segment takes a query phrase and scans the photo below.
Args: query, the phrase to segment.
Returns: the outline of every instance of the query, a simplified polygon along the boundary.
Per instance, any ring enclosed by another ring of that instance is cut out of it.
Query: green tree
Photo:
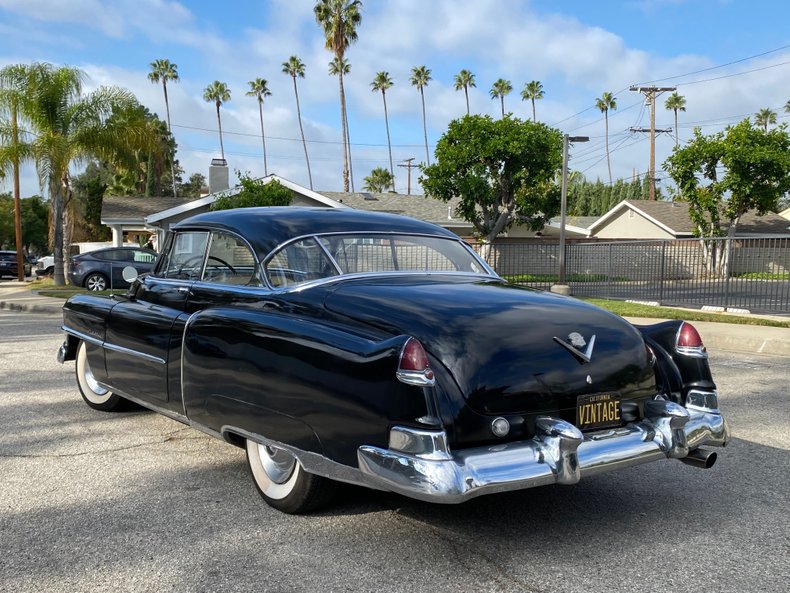
[[[321,27],[325,36],[325,47],[335,55],[338,65],[342,65],[347,48],[358,39],[357,29],[361,22],[361,12],[362,4],[360,0],[319,0],[314,7],[314,14],[317,22]],[[344,72],[341,66],[338,71],[341,112],[341,120],[344,150],[343,177],[344,191],[349,192],[349,169],[347,139],[347,114],[344,87]]]
[[[266,150],[264,123],[262,109],[265,97],[266,98],[272,95],[268,87],[268,80],[259,77],[248,83],[250,89],[245,95],[256,97],[258,104],[263,149],[264,171],[265,176],[268,176],[268,170]]]
[[[93,241],[108,241],[111,237],[111,232],[109,228],[101,224],[101,213],[104,196],[114,177],[112,168],[105,163],[91,160],[86,167],[84,172],[74,177],[72,183],[75,200],[79,203],[85,223],[85,231],[86,239]]]
[[[221,150],[221,156],[223,160],[225,159],[222,132],[220,110],[221,105],[231,100],[231,94],[226,82],[215,81],[204,89],[203,97],[206,102],[215,103],[218,122],[218,127]]]
[[[350,180],[351,192],[355,191],[354,186],[353,163],[351,150],[350,133],[350,129],[346,110],[344,114],[345,120],[345,136],[344,143],[346,150],[348,169],[348,175]],[[335,57],[329,64],[329,74],[333,76],[345,76],[349,74],[351,69],[351,65],[345,58],[341,59]]]
[[[297,56],[293,55],[287,61],[282,64],[282,71],[292,77],[296,102],[298,119],[304,151],[307,168],[309,184],[311,190],[313,189],[313,185],[309,159],[304,132],[301,116],[300,106],[296,78],[305,78],[305,65]]]
[[[243,173],[237,170],[236,173],[239,178],[240,191],[234,195],[223,195],[212,203],[211,210],[223,210],[235,208],[281,206],[288,206],[292,201],[294,193],[275,179],[256,179],[251,177],[249,172]]]
[[[39,65],[36,70],[34,84],[35,92],[28,116],[34,136],[31,146],[42,186],[48,187],[52,217],[52,227],[55,261],[54,281],[58,286],[65,283],[64,269],[65,263],[63,245],[69,241],[70,230],[74,222],[70,165],[92,157],[112,161],[126,147],[148,146],[155,140],[151,136],[149,127],[136,120],[111,119],[112,114],[131,110],[138,104],[133,94],[119,87],[102,87],[88,94],[82,94],[83,73],[76,68]]]
[[[180,196],[197,198],[201,196],[202,193],[208,193],[207,180],[203,174],[199,173],[194,173],[189,177],[187,182],[180,184],[179,189]]]
[[[426,164],[430,165],[430,159],[427,136],[427,126],[424,95],[424,89],[432,79],[431,76],[431,69],[428,69],[425,65],[413,67],[411,71],[410,83],[419,90],[421,98],[423,124],[426,155]]]
[[[384,192],[387,188],[392,186],[394,182],[393,177],[390,171],[383,167],[377,167],[372,169],[370,175],[364,178],[364,190],[371,192]]]
[[[709,269],[724,274],[728,272],[728,264],[706,239],[724,235],[735,236],[738,223],[743,214],[750,210],[756,210],[759,215],[777,209],[779,199],[790,190],[790,137],[785,126],[768,131],[758,129],[747,119],[716,134],[704,135],[696,128],[691,142],[677,150],[664,162],[664,168],[675,182],[680,198],[689,203],[689,212],[695,227],[695,234],[703,239]]]
[[[596,107],[605,115],[605,146],[609,178],[609,183],[612,184],[612,177],[608,137],[608,111],[617,109],[616,99],[611,92],[604,92],[600,98],[596,100]]]
[[[166,108],[167,126],[167,130],[171,135],[172,133],[167,86],[167,81],[177,82],[180,80],[177,69],[177,65],[171,62],[167,59],[157,59],[150,63],[151,71],[148,75],[149,80],[155,84],[162,83],[164,97]],[[175,178],[174,161],[171,159],[171,173],[174,196],[177,195],[176,183]]]
[[[385,120],[385,124],[388,146],[390,173],[392,181],[392,188],[394,191],[394,171],[392,155],[390,134],[388,120],[388,114],[386,98],[386,91],[393,86],[393,82],[388,72],[384,71],[380,71],[376,75],[371,83],[371,88],[373,92],[381,91],[383,101]]]
[[[467,112],[467,115],[470,115],[470,110],[468,92],[468,88],[476,88],[475,76],[472,72],[466,69],[462,69],[454,78],[454,89],[457,91],[463,89],[465,96]]]
[[[525,84],[525,86],[521,93],[521,97],[523,101],[530,100],[531,102],[533,118],[533,122],[536,122],[536,112],[535,101],[544,98],[545,94],[542,83],[534,80]]]
[[[761,108],[755,115],[755,124],[762,127],[767,133],[769,125],[775,125],[777,122],[777,114],[772,110],[768,108]]]
[[[679,143],[678,128],[678,111],[686,112],[686,101],[685,97],[681,96],[677,92],[673,92],[667,99],[665,102],[665,108],[674,112],[675,134],[675,146],[677,147]]]
[[[509,117],[494,121],[490,116],[474,115],[451,122],[448,129],[438,142],[436,150],[437,163],[424,168],[420,181],[428,195],[446,201],[458,196],[461,200],[457,213],[473,225],[482,239],[490,243],[517,220],[528,224],[537,231],[559,210],[559,190],[554,182],[562,163],[562,137],[559,131],[542,124]]]
[[[513,89],[511,82],[501,78],[494,82],[489,92],[492,99],[499,98],[501,103],[501,115],[503,119],[505,116],[504,97],[512,91]]]
[[[784,111],[788,113],[790,113],[790,100],[788,100],[784,107]]]

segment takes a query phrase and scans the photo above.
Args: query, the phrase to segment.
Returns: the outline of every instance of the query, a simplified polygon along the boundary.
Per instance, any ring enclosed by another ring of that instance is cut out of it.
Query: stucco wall
[[[602,227],[595,232],[596,237],[603,239],[674,239],[674,236],[654,223],[630,209],[625,209],[617,216],[612,219]]]

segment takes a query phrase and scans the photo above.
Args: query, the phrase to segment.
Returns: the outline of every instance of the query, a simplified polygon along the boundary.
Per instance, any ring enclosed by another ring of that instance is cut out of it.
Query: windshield
[[[457,273],[488,274],[487,270],[468,248],[457,240],[449,238],[391,234],[342,234],[306,238],[286,245],[270,257],[266,265],[266,274],[271,284],[276,287],[290,286],[343,274],[376,273],[390,272]]]

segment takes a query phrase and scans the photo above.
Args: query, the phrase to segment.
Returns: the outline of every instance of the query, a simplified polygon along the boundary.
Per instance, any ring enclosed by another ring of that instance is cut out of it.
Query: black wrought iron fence
[[[605,242],[598,241],[567,243],[566,248],[566,279],[574,295],[594,297],[651,301],[672,305],[700,307],[704,306],[772,313],[790,313],[790,237],[721,238],[703,242],[697,239]],[[512,282],[546,290],[558,281],[558,244],[544,240],[532,243],[505,243],[490,245],[479,244],[474,246],[498,273]]]

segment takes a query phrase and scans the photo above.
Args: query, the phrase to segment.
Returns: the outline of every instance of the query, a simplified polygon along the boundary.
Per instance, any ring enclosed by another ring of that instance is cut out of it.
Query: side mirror
[[[122,271],[122,276],[125,281],[131,284],[138,277],[138,273],[136,269],[132,266],[126,266]]]

